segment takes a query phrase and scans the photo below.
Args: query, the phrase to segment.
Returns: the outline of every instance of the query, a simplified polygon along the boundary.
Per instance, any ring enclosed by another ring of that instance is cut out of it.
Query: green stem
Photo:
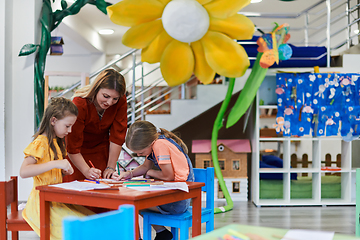
[[[224,180],[219,164],[217,150],[217,144],[218,134],[219,130],[223,127],[223,123],[224,115],[231,99],[235,83],[235,78],[230,78],[229,84],[226,96],[222,104],[218,114],[214,123],[212,134],[211,143],[211,152],[213,164],[216,176],[217,176],[220,187],[225,197],[227,204],[225,207],[217,208],[213,209],[215,214],[232,210],[233,206],[233,202],[231,198],[225,183]]]

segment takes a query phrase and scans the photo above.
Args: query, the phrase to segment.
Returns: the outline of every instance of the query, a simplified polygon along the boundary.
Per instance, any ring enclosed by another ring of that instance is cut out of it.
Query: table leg
[[[192,231],[192,237],[194,237],[200,235],[201,235],[201,189],[202,188],[196,190],[196,193],[197,191],[196,197],[192,198],[192,211],[193,216]]]
[[[133,240],[138,240],[139,238],[139,211],[137,207],[135,205],[135,216],[134,220],[135,226],[134,231],[135,229],[135,239]]]
[[[40,239],[43,240],[50,240],[50,202],[46,201],[45,202],[45,197],[43,192],[40,192],[40,235]]]

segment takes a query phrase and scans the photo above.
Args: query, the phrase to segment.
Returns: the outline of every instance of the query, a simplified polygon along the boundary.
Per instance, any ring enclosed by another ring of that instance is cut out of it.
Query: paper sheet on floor
[[[102,189],[106,188],[110,188],[111,187],[105,184],[98,184],[86,182],[73,181],[71,182],[62,183],[58,184],[50,185],[49,186],[62,188],[66,189],[82,191],[87,190]]]
[[[321,240],[332,240],[334,236],[334,232],[322,231],[309,230],[293,229],[295,230],[290,230],[283,236],[282,240]]]
[[[187,182],[164,182],[164,184],[160,185],[152,185],[144,187],[134,186],[128,185],[127,187],[135,190],[142,191],[155,191],[172,189],[176,189],[181,190],[189,193],[188,186],[186,183]]]

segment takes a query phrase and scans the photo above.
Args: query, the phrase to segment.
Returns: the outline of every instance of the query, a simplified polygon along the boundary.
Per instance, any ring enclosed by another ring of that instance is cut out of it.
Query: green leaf
[[[96,7],[106,15],[107,15],[107,11],[106,9],[108,5],[105,1],[106,0],[96,0]]]
[[[227,120],[226,124],[226,128],[233,126],[244,114],[247,110],[255,97],[258,90],[262,82],[266,75],[268,69],[262,68],[259,64],[260,59],[263,53],[258,53],[250,75],[247,80],[244,87],[241,91],[239,96],[236,102],[232,108]]]
[[[67,8],[67,6],[68,6],[66,1],[65,0],[61,0],[61,6],[63,10]]]
[[[31,54],[35,52],[40,45],[32,44],[25,44],[20,51],[18,56],[26,56]]]

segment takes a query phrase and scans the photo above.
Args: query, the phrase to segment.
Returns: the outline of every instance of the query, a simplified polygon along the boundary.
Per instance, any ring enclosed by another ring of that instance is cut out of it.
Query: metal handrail
[[[147,107],[151,105],[158,100],[162,98],[173,91],[175,89],[171,88],[170,90],[164,93],[151,101],[145,104],[141,107],[136,110],[135,109],[135,114],[141,111],[142,110],[146,109]],[[132,115],[133,114],[128,114],[128,118],[130,118]],[[137,119],[136,117],[135,119]]]
[[[97,75],[102,71],[112,66],[130,55],[140,50],[136,49],[132,49],[119,57],[118,59],[114,60],[107,64],[105,66],[90,74],[89,77],[90,79]],[[79,81],[77,82],[67,89],[61,92],[54,97],[57,97],[64,96],[64,95],[81,85],[81,81]]]
[[[148,85],[148,87],[144,90],[140,89],[136,91],[135,92],[135,98],[143,94],[152,89],[165,80],[163,79],[165,78],[161,77],[157,79]],[[128,101],[131,101],[132,100],[132,96],[130,94],[127,98]]]

